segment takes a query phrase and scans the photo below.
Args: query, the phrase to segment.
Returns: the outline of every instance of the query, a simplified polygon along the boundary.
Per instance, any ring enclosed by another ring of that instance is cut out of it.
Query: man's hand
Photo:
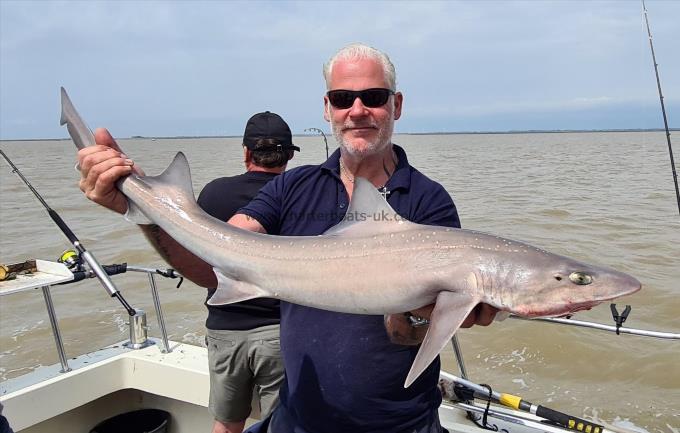
[[[127,210],[127,199],[115,186],[117,180],[134,172],[143,176],[141,169],[136,168],[133,162],[122,151],[114,139],[106,129],[99,128],[94,132],[96,145],[81,149],[78,153],[78,164],[80,168],[81,176],[79,186],[87,198],[118,213],[124,214]]]
[[[480,303],[474,308],[462,324],[461,327],[464,328],[469,328],[475,325],[488,326],[493,322],[496,315],[499,311],[498,309],[488,304]]]
[[[406,316],[402,314],[385,315],[385,325],[391,341],[396,344],[409,345],[416,345],[421,343],[425,335],[429,326],[413,327]],[[487,326],[493,322],[498,309],[487,304],[479,303],[471,312],[461,325],[462,328],[469,328],[475,325]],[[433,304],[411,311],[412,315],[424,318],[429,319],[431,315],[434,306]]]

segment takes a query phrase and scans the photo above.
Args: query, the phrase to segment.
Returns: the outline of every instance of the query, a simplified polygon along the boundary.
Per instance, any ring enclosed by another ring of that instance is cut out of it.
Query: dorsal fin
[[[149,185],[158,184],[170,184],[174,185],[185,194],[195,198],[191,178],[190,168],[186,157],[182,152],[178,152],[171,163],[160,175],[154,176],[146,176],[139,178],[145,183]]]
[[[354,189],[348,210],[341,222],[324,233],[326,235],[360,236],[388,232],[396,232],[412,228],[414,224],[397,214],[373,184],[365,178],[357,177],[354,184]]]
[[[170,165],[166,168],[164,172],[156,176],[140,176],[134,173],[129,176],[135,178],[138,185],[150,190],[156,186],[160,186],[169,184],[174,186],[186,200],[187,203],[195,203],[195,198],[193,190],[189,165],[185,156],[182,152],[178,152]],[[128,198],[128,210],[124,219],[136,224],[152,224],[151,220],[142,212],[141,208]],[[122,178],[119,182],[119,189],[121,186]]]

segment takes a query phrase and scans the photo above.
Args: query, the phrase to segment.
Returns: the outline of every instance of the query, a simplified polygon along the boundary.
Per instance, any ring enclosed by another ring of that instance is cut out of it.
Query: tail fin
[[[95,141],[94,136],[73,105],[65,89],[61,86],[61,105],[62,109],[61,114],[60,125],[66,124],[69,133],[74,143],[78,149],[82,149],[85,147],[95,145]]]

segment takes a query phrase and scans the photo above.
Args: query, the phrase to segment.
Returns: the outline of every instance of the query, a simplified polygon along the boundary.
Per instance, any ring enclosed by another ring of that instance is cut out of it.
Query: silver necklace
[[[386,184],[392,176],[393,172],[391,174],[383,160],[383,169],[387,177],[386,183],[380,187],[378,189],[386,200],[391,191],[387,190]],[[351,175],[349,171],[344,164],[341,157],[339,160],[339,164],[341,176],[344,175],[347,181],[354,185],[355,182],[355,176]],[[398,162],[393,153],[393,161],[395,165],[395,172]]]
[[[352,184],[356,181],[355,180],[354,176],[350,175],[348,170],[345,166],[342,161],[342,159],[339,160],[340,171],[341,175],[344,175],[347,180]]]

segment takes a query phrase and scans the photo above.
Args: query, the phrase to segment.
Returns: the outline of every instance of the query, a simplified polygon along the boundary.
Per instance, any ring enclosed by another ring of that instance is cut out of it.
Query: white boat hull
[[[103,420],[121,413],[146,408],[163,409],[171,414],[169,433],[185,433],[210,432],[213,421],[208,409],[209,381],[207,367],[207,349],[200,347],[170,341],[171,353],[162,353],[158,343],[135,351],[119,344],[69,360],[72,371],[60,374],[60,365],[40,368],[31,373],[2,383],[0,401],[5,406],[4,413],[17,433],[41,433],[75,431],[86,432]],[[443,404],[440,409],[441,424],[452,433],[470,433],[484,431],[466,418],[466,412],[460,404]],[[506,410],[502,413],[515,413],[510,422],[491,417],[489,422],[498,424],[502,431],[513,433],[529,433],[562,431],[549,427],[536,429],[516,423],[516,414],[526,419],[528,415]]]

